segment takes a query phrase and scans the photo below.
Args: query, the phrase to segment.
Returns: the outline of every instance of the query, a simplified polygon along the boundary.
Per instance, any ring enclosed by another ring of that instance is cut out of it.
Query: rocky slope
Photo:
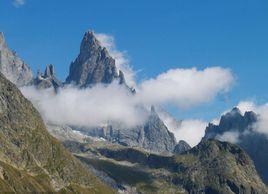
[[[31,70],[30,67],[21,60],[14,51],[11,51],[6,44],[4,36],[2,32],[0,32],[0,72],[2,72],[7,78],[18,86],[23,86],[29,84],[33,79],[33,75]]]
[[[68,192],[87,193],[114,193],[111,189],[103,184],[86,168],[66,150],[57,140],[50,136],[46,129],[41,117],[37,111],[29,101],[23,97],[20,91],[0,73],[0,149],[0,189],[1,193],[5,192],[24,193],[57,192],[64,193]]]
[[[76,155],[76,157],[89,166],[90,169],[92,165],[100,173],[95,173],[113,187],[121,189],[125,193],[129,192],[134,193],[207,193],[212,194],[217,193],[226,194],[241,193],[246,194],[257,193],[261,194],[268,193],[266,186],[262,182],[255,170],[253,163],[247,154],[237,146],[226,142],[221,142],[213,140],[201,142],[198,146],[180,155],[164,155],[154,154],[135,148],[129,148],[122,146],[109,144],[102,142],[89,144],[85,143],[65,142],[65,146]]]
[[[254,162],[257,170],[264,182],[268,183],[268,170],[267,166],[268,162],[268,140],[266,136],[262,134],[254,132],[254,124],[258,121],[258,117],[253,111],[246,112],[243,116],[238,108],[234,108],[232,111],[227,113],[221,117],[219,125],[210,124],[206,129],[205,137],[202,139],[218,139],[227,141],[231,141],[225,135],[229,133],[233,133],[237,134],[235,142],[243,148],[250,156]]]
[[[106,48],[102,47],[100,43],[97,39],[92,31],[85,32],[85,34],[81,43],[79,56],[71,63],[70,68],[69,74],[66,80],[66,85],[71,83],[83,87],[91,86],[98,83],[109,84],[116,80],[121,84],[125,84],[125,80],[123,72],[117,70],[114,59],[110,56]]]

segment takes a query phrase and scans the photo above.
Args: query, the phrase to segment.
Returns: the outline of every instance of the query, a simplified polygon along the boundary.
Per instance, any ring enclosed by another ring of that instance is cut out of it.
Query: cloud
[[[13,0],[13,5],[16,7],[20,7],[24,5],[25,4],[25,0]]]
[[[243,114],[247,111],[252,111],[258,114],[258,119],[257,123],[253,126],[253,130],[258,133],[265,134],[268,138],[268,103],[260,105],[257,105],[255,102],[251,101],[241,101],[237,106],[241,111]]]
[[[221,141],[226,141],[232,143],[238,143],[239,141],[239,139],[240,133],[236,131],[228,131],[226,132],[225,132],[221,135],[217,135],[216,138]]]
[[[95,127],[106,125],[108,122],[113,121],[120,123],[124,126],[129,127],[143,123],[146,118],[146,111],[140,108],[135,100],[133,95],[128,92],[125,88],[115,83],[114,83],[106,87],[98,84],[95,88],[79,89],[71,86],[59,90],[59,91],[56,95],[53,90],[37,90],[33,87],[27,87],[21,88],[22,93],[33,102],[42,115],[44,120],[49,123],[64,125],[64,124],[69,125]]]
[[[208,123],[202,120],[190,119],[189,120],[185,120],[181,121],[179,125],[172,126],[171,123],[167,123],[164,119],[164,122],[170,131],[173,132],[177,141],[183,140],[187,142],[191,147],[196,146],[201,140],[203,136],[204,138],[205,132],[205,131],[207,124]]]
[[[127,83],[130,87],[134,87],[136,86],[135,77],[135,73],[132,68],[129,64],[129,60],[126,55],[126,52],[119,51],[116,47],[114,37],[110,35],[102,33],[95,33],[96,37],[99,41],[103,47],[104,47],[108,50],[110,55],[115,59],[115,61],[117,68],[121,70],[124,73]]]
[[[233,76],[230,70],[219,67],[212,67],[201,70],[197,70],[196,68],[188,69],[172,69],[166,72],[159,75],[155,78],[142,82],[140,86],[141,93],[139,95],[143,102],[153,104],[160,104],[169,103],[174,104],[181,108],[186,108],[202,103],[211,101],[214,97],[220,93],[224,93],[229,90],[234,80]]]
[[[149,107],[152,105],[161,105],[167,103],[180,107],[190,107],[202,103],[207,102],[217,95],[228,91],[233,80],[231,72],[227,69],[215,67],[202,70],[192,69],[173,69],[161,74],[154,79],[147,80],[137,85],[138,90],[135,95],[131,94],[125,87],[115,83],[105,86],[99,84],[92,88],[81,89],[71,86],[63,88],[56,94],[51,90],[37,90],[33,87],[27,87],[21,88],[22,93],[29,99],[30,99],[40,112],[46,122],[54,124],[93,127],[101,126],[111,122],[119,123],[125,127],[130,127],[144,123],[148,115],[148,111],[144,107]],[[192,146],[196,145],[204,135],[205,128],[207,123],[200,120],[186,120],[179,123],[173,119],[168,120],[167,117],[163,119],[169,130],[175,134],[177,140],[185,140]]]

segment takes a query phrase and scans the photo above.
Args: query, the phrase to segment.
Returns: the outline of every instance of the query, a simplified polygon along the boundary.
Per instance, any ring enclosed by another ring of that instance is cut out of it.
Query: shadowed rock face
[[[205,135],[203,139],[220,139],[227,132],[234,132],[239,134],[237,138],[237,144],[241,146],[250,156],[254,162],[257,170],[264,182],[268,183],[268,170],[267,166],[268,162],[268,140],[266,136],[262,134],[254,132],[254,124],[258,121],[258,117],[253,111],[246,112],[243,116],[238,108],[234,108],[231,112],[225,114],[221,118],[219,125],[215,125],[210,123],[206,129]]]
[[[36,78],[34,80],[34,85],[37,89],[41,89],[54,88],[54,90],[57,90],[58,88],[63,86],[63,84],[57,79],[55,75],[54,66],[52,65],[47,65],[45,71],[44,76],[42,73],[38,72],[38,74]]]
[[[66,84],[74,83],[72,84],[78,85],[82,87],[90,86],[99,83],[108,84],[112,82],[117,78],[120,84],[125,84],[124,76],[122,72],[118,73],[115,63],[115,61],[109,54],[106,48],[102,47],[100,43],[96,38],[92,31],[87,31],[84,36],[80,48],[80,52],[78,56],[75,61],[71,63],[69,74],[66,80]]]
[[[21,60],[14,51],[11,51],[6,44],[4,36],[2,32],[0,32],[0,72],[7,78],[12,82],[18,86],[23,86],[29,84],[33,79],[33,75],[31,70],[30,67]]]

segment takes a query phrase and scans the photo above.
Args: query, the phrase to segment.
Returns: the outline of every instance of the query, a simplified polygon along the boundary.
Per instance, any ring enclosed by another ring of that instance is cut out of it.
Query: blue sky
[[[75,1],[51,0],[25,0],[25,4],[15,7],[12,0],[0,0],[0,31],[4,32],[9,45],[13,49],[35,70],[39,67],[44,68],[44,64],[51,63],[56,66],[56,72],[59,78],[64,80],[67,75],[70,62],[78,55],[80,41],[85,31],[91,29],[103,33],[107,33],[115,37],[116,43],[119,50],[126,51],[135,70],[140,70],[137,76],[139,80],[153,77],[169,69],[182,67],[186,68],[191,67],[205,68],[211,66],[219,66],[232,69],[236,79],[235,84],[228,95],[219,97],[214,101],[186,111],[172,107],[168,109],[178,118],[202,118],[208,120],[217,116],[223,111],[235,105],[241,100],[254,100],[261,104],[268,101],[267,87],[268,79],[268,0],[262,0],[171,0],[167,1],[147,0],[137,0],[133,1],[121,0],[112,1],[108,0],[99,1],[95,0],[79,0]]]

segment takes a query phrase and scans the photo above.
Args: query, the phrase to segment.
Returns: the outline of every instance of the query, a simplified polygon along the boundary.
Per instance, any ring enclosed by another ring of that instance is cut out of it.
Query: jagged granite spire
[[[11,51],[8,47],[6,42],[5,41],[4,35],[1,31],[0,34],[0,72],[7,78],[12,82],[18,86],[24,86],[29,84],[33,79],[33,75],[31,70],[29,66],[22,61],[16,54],[15,52]]]
[[[115,60],[110,56],[106,48],[102,47],[100,43],[95,36],[93,31],[87,31],[84,36],[80,48],[80,52],[78,56],[75,61],[71,63],[69,74],[66,80],[67,84],[73,83],[82,87],[90,86],[99,83],[109,84],[114,80],[119,78],[118,71],[115,64]],[[120,82],[123,82],[124,80],[121,72]]]
[[[50,64],[51,65],[46,65],[46,67],[44,75],[38,70],[37,76],[34,80],[34,86],[39,89],[45,89],[53,87],[56,90],[63,85],[56,77],[55,74],[54,66]]]

